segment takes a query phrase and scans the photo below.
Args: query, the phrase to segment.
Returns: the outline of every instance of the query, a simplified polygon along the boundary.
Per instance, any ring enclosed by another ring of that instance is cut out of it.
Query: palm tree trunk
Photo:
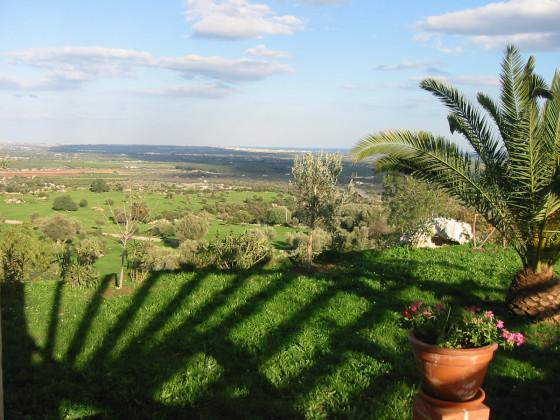
[[[546,266],[538,272],[531,268],[524,268],[517,272],[506,294],[506,303],[508,310],[517,315],[528,318],[534,321],[542,321],[556,324],[560,323],[560,284],[552,266]]]

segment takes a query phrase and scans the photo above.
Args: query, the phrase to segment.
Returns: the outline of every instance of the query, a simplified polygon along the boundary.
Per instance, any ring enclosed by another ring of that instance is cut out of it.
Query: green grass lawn
[[[154,274],[144,283],[116,293],[112,282],[106,281],[95,290],[74,289],[56,282],[25,283],[15,295],[2,297],[2,319],[5,415],[7,419],[147,418],[258,419],[336,418],[411,419],[412,400],[419,382],[406,331],[396,327],[401,312],[410,301],[420,299],[432,304],[443,298],[456,305],[476,305],[496,312],[511,330],[521,331],[528,337],[525,345],[512,351],[499,350],[490,366],[484,386],[493,419],[533,418],[554,419],[560,410],[559,327],[527,324],[507,318],[503,308],[504,292],[519,262],[511,250],[474,251],[463,246],[434,250],[393,249],[378,253],[372,251],[325,257],[323,269],[308,275],[289,265],[274,265],[237,273],[224,273],[212,270]]]

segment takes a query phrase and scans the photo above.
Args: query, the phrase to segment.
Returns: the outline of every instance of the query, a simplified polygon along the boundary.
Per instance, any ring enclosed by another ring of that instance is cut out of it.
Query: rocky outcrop
[[[425,222],[413,231],[405,233],[400,239],[398,245],[408,244],[414,247],[419,248],[429,247],[434,248],[447,245],[456,244],[463,244],[469,242],[473,237],[471,225],[467,223],[440,217]]]

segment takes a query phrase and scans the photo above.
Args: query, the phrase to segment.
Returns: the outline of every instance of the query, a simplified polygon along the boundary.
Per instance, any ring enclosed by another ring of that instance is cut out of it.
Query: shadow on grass
[[[459,299],[476,305],[494,303],[479,296],[494,296],[499,290],[469,283],[467,287],[417,278],[419,263],[406,258],[378,259],[376,253],[352,253],[337,261],[331,257],[331,270],[303,276],[284,267],[276,270],[262,268],[240,273],[222,273],[212,270],[201,270],[179,276],[174,284],[171,275],[155,274],[137,287],[130,296],[105,297],[104,293],[110,286],[110,277],[105,278],[94,293],[89,295],[78,319],[69,326],[61,315],[70,289],[59,283],[50,284],[50,312],[41,315],[47,317],[45,338],[29,331],[29,312],[26,301],[27,284],[3,301],[5,408],[6,418],[186,418],[292,419],[303,418],[410,418],[412,397],[418,382],[413,359],[404,338],[407,334],[394,328],[399,313],[408,301],[403,293],[419,286],[437,298],[463,291]],[[534,385],[490,374],[488,389],[496,391],[494,400],[499,406],[507,404],[516,409],[514,385],[524,392]],[[444,262],[445,270],[465,270],[461,262],[454,266]],[[557,384],[557,377],[545,376],[544,387]],[[551,356],[543,351],[543,361]]]

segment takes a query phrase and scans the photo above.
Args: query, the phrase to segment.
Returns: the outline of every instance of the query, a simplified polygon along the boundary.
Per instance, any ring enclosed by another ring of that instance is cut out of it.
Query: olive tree
[[[344,199],[344,195],[338,187],[338,178],[342,170],[341,158],[339,154],[321,153],[315,154],[309,153],[296,156],[292,169],[294,192],[299,218],[309,229],[309,239],[307,247],[307,267],[311,268],[313,248],[313,232],[320,222],[329,226],[333,224],[337,212]]]
[[[187,214],[182,218],[175,222],[175,233],[177,237],[180,241],[189,240],[195,240],[202,239],[207,233],[209,228],[209,224],[207,220],[203,218],[197,216],[193,214]]]
[[[49,247],[43,246],[34,233],[32,226],[29,222],[17,225],[13,225],[2,233],[0,241],[0,258],[2,273],[1,280],[7,283],[13,283],[25,280],[30,277],[33,271],[44,271],[48,267],[50,258],[50,252]]]
[[[69,218],[59,213],[55,213],[50,216],[42,219],[39,229],[43,236],[44,237],[49,238],[58,243],[71,241],[75,236],[75,235],[83,230],[83,227],[79,221],[75,218]]]

